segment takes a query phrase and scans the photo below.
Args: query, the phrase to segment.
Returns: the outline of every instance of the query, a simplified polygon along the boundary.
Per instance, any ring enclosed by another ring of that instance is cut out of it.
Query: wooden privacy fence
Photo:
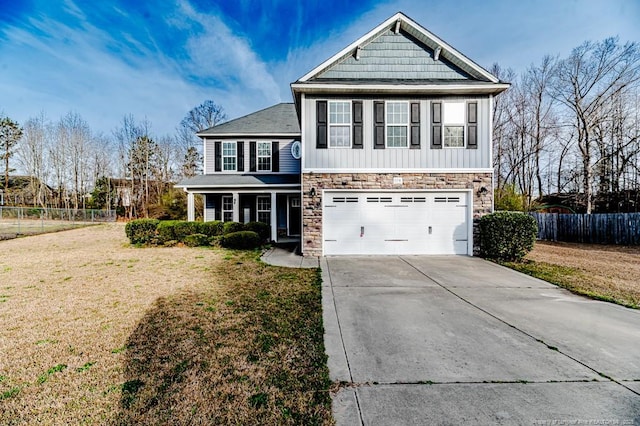
[[[583,214],[532,213],[531,214],[538,222],[538,240],[544,240],[583,243],[626,245],[640,245],[640,213]]]

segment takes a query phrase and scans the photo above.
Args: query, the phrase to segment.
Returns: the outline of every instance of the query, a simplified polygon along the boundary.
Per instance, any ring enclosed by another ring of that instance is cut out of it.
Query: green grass
[[[591,279],[588,273],[580,269],[547,263],[527,260],[521,262],[502,262],[501,264],[515,270],[556,285],[566,289],[576,294],[582,295],[594,299],[614,303],[631,308],[638,309],[639,307],[636,301],[626,294],[610,288],[598,287],[594,287]]]
[[[211,269],[212,279],[218,278],[216,285],[199,288],[160,299],[140,323],[127,342],[125,369],[126,380],[122,387],[121,410],[117,418],[117,424],[248,424],[311,425],[332,424],[329,376],[324,348],[321,303],[321,283],[319,270],[271,267],[259,261],[257,252],[230,252]]]
[[[57,364],[57,365],[49,369],[38,377],[37,382],[38,384],[42,384],[46,382],[51,375],[64,371],[67,367],[67,365],[63,364]]]

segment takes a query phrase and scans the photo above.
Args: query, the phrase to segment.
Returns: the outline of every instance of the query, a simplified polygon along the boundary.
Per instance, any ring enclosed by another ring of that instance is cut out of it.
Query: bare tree
[[[9,187],[10,159],[15,154],[15,147],[19,140],[21,139],[23,131],[16,121],[14,121],[8,117],[0,117],[0,157],[4,162],[4,188],[6,193]]]
[[[46,183],[48,180],[47,154],[48,140],[48,136],[51,132],[51,126],[43,111],[39,116],[26,120],[24,127],[24,134],[17,155],[24,171],[29,175],[30,179],[31,192],[34,196],[33,201],[34,205],[39,205],[44,208],[47,202],[46,195]]]

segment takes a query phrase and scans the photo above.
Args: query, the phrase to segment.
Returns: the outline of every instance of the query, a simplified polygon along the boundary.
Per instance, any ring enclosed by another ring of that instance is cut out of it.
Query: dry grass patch
[[[545,280],[570,290],[576,293],[634,308],[640,308],[640,247],[610,246],[583,244],[537,242],[532,252],[528,255],[523,263],[508,263],[507,266]]]
[[[314,271],[289,272],[259,264],[253,257],[223,259],[227,252],[193,248],[133,248],[127,243],[122,224],[112,224],[0,242],[0,331],[0,424],[43,424],[218,423],[228,421],[257,424],[259,418],[271,423],[295,423],[299,418],[319,423],[330,422],[330,401],[323,390],[326,379],[319,306],[320,292]],[[292,309],[292,316],[275,317],[262,313],[280,305],[300,304],[305,307]],[[262,327],[272,322],[284,327],[263,331]],[[257,346],[257,342],[269,342],[272,336],[273,345]],[[255,297],[261,304],[246,304]],[[276,285],[282,273],[283,286]],[[276,386],[284,381],[292,386]],[[306,376],[292,379],[289,374]]]

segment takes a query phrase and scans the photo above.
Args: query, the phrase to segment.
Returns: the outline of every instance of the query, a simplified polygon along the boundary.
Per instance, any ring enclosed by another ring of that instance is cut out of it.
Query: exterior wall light
[[[315,188],[311,188],[309,192],[309,196],[311,197],[315,197],[316,196],[316,192]]]

